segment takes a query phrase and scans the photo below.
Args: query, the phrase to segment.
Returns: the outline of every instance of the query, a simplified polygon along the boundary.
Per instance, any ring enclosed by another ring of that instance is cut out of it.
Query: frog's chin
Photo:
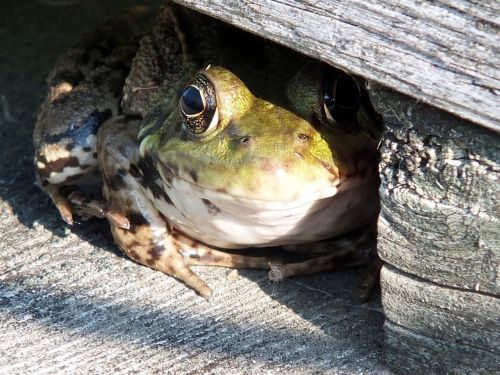
[[[338,183],[329,184],[307,185],[300,187],[287,185],[277,187],[275,183],[257,190],[248,191],[244,188],[218,189],[213,189],[193,182],[183,178],[174,178],[168,183],[163,185],[164,190],[174,199],[185,197],[188,199],[201,199],[220,202],[226,202],[232,205],[241,207],[241,209],[251,209],[256,208],[260,210],[281,210],[285,207],[298,207],[310,204],[319,200],[335,196],[338,192]]]
[[[353,217],[373,216],[377,209],[368,204],[377,200],[372,196],[368,196],[365,191],[377,191],[376,187],[367,188],[365,184],[350,182],[346,190],[333,185],[316,190],[307,191],[293,199],[275,200],[268,200],[236,196],[227,192],[215,191],[195,185],[177,177],[164,186],[167,199],[150,197],[155,200],[155,206],[169,221],[172,225],[193,238],[213,246],[228,248],[241,248],[255,246],[274,246],[297,243],[312,242],[337,236],[353,228]]]

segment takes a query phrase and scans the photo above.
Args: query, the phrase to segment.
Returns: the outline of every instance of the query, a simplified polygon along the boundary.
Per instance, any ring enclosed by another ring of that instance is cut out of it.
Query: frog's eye
[[[193,86],[188,86],[183,92],[181,97],[180,104],[182,113],[186,116],[192,116],[201,114],[205,108],[205,103],[203,99],[202,95],[200,91],[197,87]]]
[[[214,87],[205,75],[200,74],[195,77],[193,84],[188,85],[183,91],[179,103],[180,111],[186,128],[195,136],[204,136],[210,134],[217,126],[219,118],[218,119],[217,102]]]
[[[356,118],[361,102],[362,93],[358,82],[351,76],[343,72],[340,72],[335,75],[329,77],[324,81],[322,97],[323,101],[323,111],[326,119],[331,125],[343,127],[351,124]]]

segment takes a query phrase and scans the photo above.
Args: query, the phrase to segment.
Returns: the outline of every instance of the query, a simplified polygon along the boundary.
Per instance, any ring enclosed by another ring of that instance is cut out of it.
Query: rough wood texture
[[[383,289],[383,303],[386,319],[420,335],[450,343],[473,347],[495,355],[500,359],[500,299],[493,296],[443,287],[404,273],[391,266],[384,266],[381,275],[381,285]],[[500,370],[500,360],[497,364]]]
[[[395,372],[418,374],[491,374],[500,372],[500,289],[498,277],[500,262],[500,135],[378,85],[370,85],[369,90],[375,109],[383,116],[386,127],[381,146],[381,211],[379,223],[379,254],[388,264],[382,273],[383,305],[387,320],[385,325],[387,361]]]
[[[395,373],[403,375],[428,375],[432,374],[443,375],[487,375],[498,374],[500,370],[498,355],[468,346],[450,342],[432,339],[422,336],[390,322],[386,322],[384,326],[386,337],[386,358]]]
[[[452,0],[430,1],[406,0],[381,0],[369,2],[362,0],[334,1],[300,0],[253,0],[237,1],[215,0],[174,0],[177,2],[221,19],[309,55],[350,71],[492,129],[500,132],[500,3],[496,0]]]
[[[386,126],[386,131],[382,145],[381,175],[382,185],[380,190],[382,205],[379,227],[379,252],[386,261],[404,271],[444,285],[500,295],[500,289],[498,277],[500,260],[500,136],[407,97],[377,86],[370,89],[371,98],[376,110],[383,115]]]

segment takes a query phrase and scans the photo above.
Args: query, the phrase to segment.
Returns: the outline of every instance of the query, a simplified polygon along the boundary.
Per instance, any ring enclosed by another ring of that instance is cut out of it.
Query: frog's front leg
[[[112,231],[115,241],[124,252],[132,259],[141,264],[175,277],[207,299],[212,295],[212,289],[198,276],[190,269],[190,265],[201,265],[218,266],[232,268],[248,268],[269,269],[269,257],[253,257],[228,253],[214,249],[188,237],[174,229],[156,213],[146,215],[142,215],[138,212],[130,212],[128,218],[131,223],[131,228],[127,230],[112,224]]]
[[[143,215],[139,212],[133,210],[133,206],[127,215],[131,225],[130,229],[124,229],[110,223],[114,239],[117,244],[128,257],[141,264],[163,272],[178,279],[197,292],[203,297],[208,299],[212,294],[212,289],[189,268],[189,264],[183,255],[183,252],[175,238],[167,222],[163,221],[161,217],[155,213],[148,213],[148,215]]]
[[[121,212],[130,224],[127,229],[109,220],[114,240],[127,256],[139,263],[175,277],[196,291],[205,298],[210,298],[212,289],[190,269],[189,265],[211,265],[238,268],[254,268],[269,269],[269,258],[245,256],[223,252],[192,239],[172,226],[167,219],[156,207],[157,203],[148,196],[147,191],[153,190],[160,195],[157,199],[170,200],[165,192],[159,192],[160,176],[152,164],[145,165],[139,151],[139,147],[136,140],[140,122],[122,117],[104,125],[99,132],[98,139],[99,162],[103,179],[103,196],[112,211]]]

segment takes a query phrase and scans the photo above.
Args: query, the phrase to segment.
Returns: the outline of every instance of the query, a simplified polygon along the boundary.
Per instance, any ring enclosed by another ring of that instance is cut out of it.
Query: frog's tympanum
[[[191,264],[270,269],[270,278],[274,280],[367,262],[374,254],[374,225],[378,212],[378,149],[380,124],[368,100],[362,80],[204,16],[174,5],[166,5],[152,23],[145,9],[137,8],[114,18],[83,40],[59,60],[49,77],[49,94],[41,108],[34,134],[36,175],[39,184],[49,194],[66,223],[73,223],[73,215],[106,217],[109,221],[115,242],[132,260],[176,277],[205,297],[211,296],[212,290],[190,268]],[[303,259],[288,263],[274,256],[281,245],[285,250],[302,254]],[[245,250],[224,250],[268,247],[267,256],[253,256]],[[91,186],[98,186],[102,193],[92,196]]]

